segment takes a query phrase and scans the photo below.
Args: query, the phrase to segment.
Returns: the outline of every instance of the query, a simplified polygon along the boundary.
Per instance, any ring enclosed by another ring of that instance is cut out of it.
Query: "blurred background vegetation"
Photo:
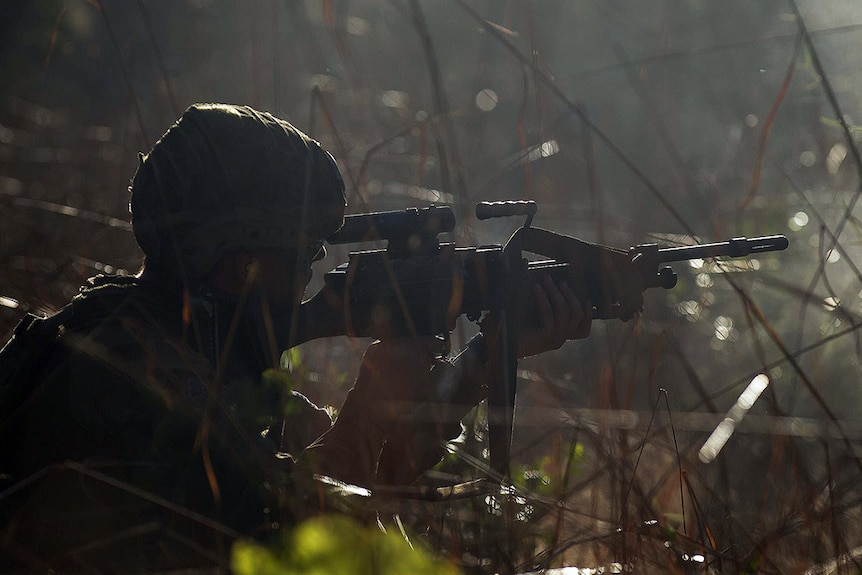
[[[862,120],[862,5],[855,0],[650,0],[446,0],[126,0],[14,0],[0,5],[0,332],[5,338],[25,312],[46,313],[60,308],[87,278],[98,273],[136,273],[141,259],[128,225],[127,188],[138,159],[191,102],[210,101],[248,104],[288,119],[334,152],[347,182],[350,213],[439,203],[453,205],[460,221],[453,239],[461,244],[503,242],[518,221],[475,222],[470,212],[480,200],[531,198],[539,202],[538,226],[621,247],[647,242],[678,245],[745,235],[787,234],[788,251],[721,264],[707,261],[676,266],[678,287],[649,292],[641,321],[595,323],[591,337],[521,363],[516,440],[518,494],[506,537],[524,543],[509,559],[518,571],[562,565],[720,570],[727,572],[858,572],[862,543],[862,384],[859,193],[862,162],[857,148]],[[466,569],[491,569],[481,549],[501,511],[493,498],[410,512],[413,529]],[[365,343],[334,340],[308,344],[302,348],[304,391],[320,404],[339,405]],[[435,472],[438,478],[461,480],[482,471],[454,457]],[[317,277],[344,259],[346,251],[337,248],[315,268]],[[761,395],[740,397],[759,373],[769,377]],[[716,428],[736,430],[725,442],[701,449]]]

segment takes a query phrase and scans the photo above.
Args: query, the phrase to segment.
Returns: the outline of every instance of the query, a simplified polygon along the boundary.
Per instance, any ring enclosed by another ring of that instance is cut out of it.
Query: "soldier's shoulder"
[[[186,333],[190,326],[186,325],[182,296],[154,283],[133,277],[111,276],[99,276],[90,279],[68,306],[71,310],[63,323],[59,337],[64,347],[110,366],[127,370],[147,368],[156,364],[161,371],[205,370],[207,362],[187,344]]]
[[[84,332],[106,324],[118,327],[133,325],[147,325],[168,331],[181,329],[182,303],[181,298],[155,283],[141,280],[137,277],[121,276],[97,276],[89,279],[78,295],[73,298],[69,306],[71,310],[64,322],[64,327],[77,331]]]

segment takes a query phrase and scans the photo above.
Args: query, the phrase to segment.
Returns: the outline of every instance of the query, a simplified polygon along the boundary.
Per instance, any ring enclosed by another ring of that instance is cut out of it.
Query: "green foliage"
[[[761,563],[761,556],[758,554],[754,554],[749,560],[747,564],[743,567],[743,573],[748,574],[753,574],[760,573]]]
[[[285,415],[291,413],[292,403],[290,399],[293,386],[293,377],[289,372],[279,369],[267,369],[261,376],[259,384],[255,385],[248,380],[242,384],[234,386],[230,399],[233,411],[238,418],[251,428],[267,427],[277,411]]]
[[[553,453],[545,453],[530,465],[517,465],[513,474],[513,482],[519,487],[544,496],[554,496],[562,494],[565,490],[568,483],[579,474],[579,470],[585,458],[585,450],[582,444],[576,442],[569,445],[567,453],[563,453],[561,457],[555,457]]]
[[[234,410],[239,419],[255,427],[264,427],[270,424],[272,417],[278,415],[288,417],[298,412],[299,407],[297,403],[302,400],[297,399],[292,393],[296,386],[296,377],[292,372],[282,368],[272,368],[264,371],[261,375],[259,386],[248,383],[237,387],[231,400]]]
[[[413,547],[400,535],[364,526],[346,517],[340,516],[322,516],[307,520],[286,536],[280,546],[274,547],[246,540],[236,542],[232,551],[231,568],[238,575],[280,575],[284,574],[321,575],[354,575],[361,574],[378,575],[415,574],[454,575],[458,573],[457,568],[425,551]]]
[[[820,121],[823,125],[840,130],[844,130],[844,125],[836,119],[825,116],[821,116]],[[846,126],[851,133],[857,133],[862,132],[862,126],[861,126],[847,122]]]
[[[302,354],[299,347],[294,347],[282,352],[280,360],[281,367],[286,370],[289,369],[300,370],[304,369]]]

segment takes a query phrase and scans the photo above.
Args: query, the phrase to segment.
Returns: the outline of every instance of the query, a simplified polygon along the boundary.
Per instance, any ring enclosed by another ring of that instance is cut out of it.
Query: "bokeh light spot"
[[[734,333],[733,326],[733,322],[731,318],[724,316],[718,316],[714,322],[714,329],[715,327],[714,337],[721,341],[725,341],[731,339]]]
[[[707,288],[713,286],[714,282],[710,274],[705,273],[701,273],[697,275],[695,282],[698,286],[702,288]]]
[[[347,19],[346,28],[348,33],[353,35],[362,36],[367,35],[370,29],[370,25],[368,21],[362,18],[350,16]]]
[[[815,153],[809,150],[805,150],[800,154],[799,161],[802,166],[809,167],[813,166],[816,162],[816,157]]]
[[[475,98],[475,104],[482,112],[488,112],[494,109],[498,102],[498,95],[492,90],[487,88],[478,92]]]
[[[395,90],[385,90],[380,96],[380,103],[384,106],[390,108],[402,108],[406,106],[408,99],[407,93]]]
[[[842,143],[836,143],[830,150],[826,159],[826,165],[827,171],[831,174],[836,174],[847,155],[848,151],[846,145]]]
[[[788,226],[790,230],[796,231],[800,230],[809,223],[809,217],[805,211],[799,211],[791,217],[788,221]]]

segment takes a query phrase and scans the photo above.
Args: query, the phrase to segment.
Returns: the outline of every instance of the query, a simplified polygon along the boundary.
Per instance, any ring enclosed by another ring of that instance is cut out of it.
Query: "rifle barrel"
[[[764,252],[785,250],[790,245],[786,237],[782,235],[773,235],[751,238],[740,237],[721,242],[690,246],[663,248],[658,250],[658,262],[670,262],[697,259],[720,257],[741,257]]]

